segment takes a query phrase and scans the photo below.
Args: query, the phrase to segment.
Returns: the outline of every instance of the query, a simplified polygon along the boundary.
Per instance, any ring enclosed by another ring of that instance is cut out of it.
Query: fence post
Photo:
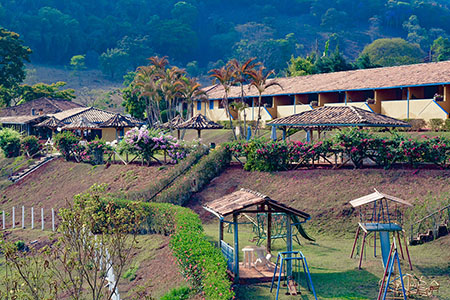
[[[31,229],[34,229],[34,207],[31,207]]]
[[[24,220],[25,222],[25,209],[23,205],[22,207],[22,229],[26,228],[25,227]]]
[[[44,229],[44,210],[45,209],[41,208],[41,228],[43,232]]]
[[[54,212],[54,208],[51,209],[52,215],[52,231],[55,231],[55,223]]]
[[[15,208],[13,205],[12,210],[12,227],[14,230],[15,226]]]
[[[5,212],[3,209],[2,214],[2,227],[4,231],[5,228]]]

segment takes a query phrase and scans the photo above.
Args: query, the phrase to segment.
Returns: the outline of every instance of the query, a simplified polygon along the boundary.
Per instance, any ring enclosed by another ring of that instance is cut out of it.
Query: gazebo
[[[198,138],[201,138],[201,130],[210,129],[221,129],[224,127],[223,126],[212,121],[208,119],[208,118],[201,114],[197,114],[197,115],[191,118],[177,127],[179,129],[193,129],[197,130],[198,134]]]
[[[185,120],[179,115],[176,116],[167,122],[162,124],[158,126],[159,128],[168,129],[176,129],[177,131],[177,136],[179,140],[180,138],[180,130],[179,126],[185,122]]]
[[[292,127],[297,127],[305,129],[308,133],[308,130],[311,134],[313,130],[318,130],[319,139],[321,131],[344,127],[357,127],[361,128],[366,127],[380,127],[384,128],[401,127],[410,127],[409,123],[397,119],[360,108],[348,105],[350,106],[324,106],[285,117],[273,120],[267,123],[267,125],[281,128],[283,132],[283,139],[285,139],[287,130]]]
[[[84,117],[81,117],[79,118],[73,122],[62,127],[63,130],[81,130],[82,132],[82,138],[84,135],[83,133],[88,130],[100,129],[99,125],[96,124],[91,122]],[[89,136],[87,139],[89,140]]]
[[[124,128],[128,128],[137,126],[139,124],[137,123],[132,121],[128,118],[120,114],[116,114],[108,120],[104,122],[99,125],[98,126],[102,128],[115,128],[115,132],[116,140],[119,138],[118,129],[121,131],[120,137],[124,135]]]
[[[51,131],[53,135],[54,131],[58,128],[61,128],[65,126],[65,124],[53,116],[50,117],[37,125],[34,126],[44,129],[47,128],[51,130]]]
[[[304,212],[288,206],[274,200],[263,194],[247,189],[241,189],[214,201],[207,203],[203,208],[216,216],[219,220],[219,245],[227,260],[228,268],[233,275],[236,282],[239,281],[239,232],[238,234],[239,227],[238,216],[241,214],[248,218],[247,214],[264,214],[266,223],[266,246],[267,252],[271,252],[271,239],[273,220],[274,215],[285,214],[285,238],[287,246],[287,251],[292,251],[292,227],[295,226],[303,237],[309,240],[314,240],[306,235],[301,225],[310,219],[310,215]],[[224,224],[226,223],[233,226],[234,242],[233,247],[224,241]],[[292,266],[288,264],[287,269],[292,271]]]

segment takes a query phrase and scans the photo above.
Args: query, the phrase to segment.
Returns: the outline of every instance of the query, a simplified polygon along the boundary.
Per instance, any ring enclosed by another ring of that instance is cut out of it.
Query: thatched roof
[[[195,129],[199,130],[208,129],[219,129],[223,128],[223,126],[212,121],[207,118],[203,115],[201,114],[197,114],[197,115],[191,118],[177,127],[177,129]]]
[[[72,130],[73,129],[79,129],[83,130],[90,129],[99,129],[99,125],[93,123],[89,121],[84,117],[82,117],[77,120],[63,127],[62,129]]]
[[[39,127],[47,127],[53,129],[60,127],[62,127],[66,125],[59,120],[52,116],[44,121],[34,126]]]
[[[287,206],[272,199],[267,196],[248,189],[241,189],[232,193],[208,203],[203,207],[208,211],[222,218],[228,215],[239,212],[254,206],[262,207],[262,205],[266,205],[271,208],[275,212],[283,212],[295,215],[305,219],[309,219],[310,215],[302,211]]]
[[[402,199],[392,196],[379,192],[375,189],[375,192],[365,196],[358,198],[354,200],[350,201],[350,203],[353,207],[357,207],[377,201],[385,199],[391,201],[402,204],[408,206],[412,206],[412,204]]]
[[[186,121],[179,115],[178,115],[174,117],[174,118],[167,122],[158,126],[161,128],[169,129],[173,128],[178,129],[178,126],[184,123]]]
[[[370,90],[384,88],[393,88],[414,86],[449,84],[450,80],[450,61],[444,61],[442,62],[428,63],[390,67],[355,70],[304,76],[281,78],[274,79],[283,87],[282,89],[278,86],[273,86],[266,89],[262,96],[288,95],[312,93],[319,93],[358,90]],[[216,85],[203,88],[210,100],[221,99],[224,97],[224,91],[222,85]],[[228,94],[228,98],[241,98],[241,89],[237,86],[232,86]],[[253,87],[244,86],[246,93],[246,97],[258,97],[258,91]]]
[[[104,122],[99,125],[101,127],[108,127],[119,128],[130,127],[134,127],[138,125],[138,123],[134,122],[131,121],[130,118],[125,117],[120,114],[116,114],[108,120]]]
[[[286,117],[273,120],[267,123],[267,125],[274,126],[303,127],[313,128],[318,127],[390,127],[411,127],[408,123],[394,118],[372,112],[353,106],[324,106],[312,110],[306,111]]]

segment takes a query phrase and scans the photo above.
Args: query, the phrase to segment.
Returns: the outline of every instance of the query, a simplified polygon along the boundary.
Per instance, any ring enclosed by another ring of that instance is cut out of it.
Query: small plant
[[[127,280],[132,281],[136,279],[136,273],[138,269],[138,267],[136,266],[134,267],[132,267],[125,272],[123,276],[124,279],[129,279]]]
[[[20,155],[20,148],[21,146],[20,141],[20,137],[21,137],[20,133],[10,128],[4,128],[0,130],[0,147],[3,151],[5,156],[9,158],[12,157],[16,157]]]
[[[444,96],[438,93],[436,93],[433,97],[434,100],[437,101],[442,101],[444,100]]]
[[[40,146],[38,140],[39,139],[35,136],[27,136],[22,139],[21,144],[24,154],[25,152],[28,156],[32,156],[36,154],[40,150]]]
[[[187,287],[182,287],[180,288],[175,288],[171,290],[162,297],[161,296],[160,300],[185,300],[189,299],[190,293],[191,290]]]
[[[445,131],[450,131],[450,119],[445,119],[444,123],[443,128]]]
[[[443,119],[439,119],[435,118],[436,119],[430,119],[430,125],[432,130],[436,132],[441,130],[442,129],[444,124],[444,120]]]

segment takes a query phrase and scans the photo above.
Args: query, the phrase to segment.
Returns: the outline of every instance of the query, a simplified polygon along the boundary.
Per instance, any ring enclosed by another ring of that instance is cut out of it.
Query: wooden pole
[[[44,230],[44,210],[45,209],[41,208],[41,230]]]
[[[356,246],[359,235],[360,230],[360,226],[358,226],[356,233],[354,242],[352,250],[350,257],[351,258],[353,258],[354,251]]]
[[[272,219],[272,215],[269,211],[269,213],[267,213],[267,246],[266,246],[268,254],[269,253],[271,253],[271,237]]]
[[[365,243],[367,235],[367,233],[364,233],[362,244],[361,250],[360,252],[360,256],[359,267],[357,268],[361,269],[362,261],[364,250]]]
[[[234,232],[234,282],[239,282],[239,249],[238,230],[238,214],[233,214]]]
[[[410,267],[411,272],[413,269],[410,256],[408,246],[406,239],[406,235],[404,231],[402,233],[404,240],[405,248],[408,260]]]
[[[25,209],[23,205],[22,208],[22,229],[26,228],[25,227],[25,223],[24,225],[25,221]]]
[[[222,220],[219,220],[219,248],[221,248],[221,242],[223,239],[224,226]]]
[[[200,140],[201,136],[201,130],[197,130],[198,132],[198,137]]]

